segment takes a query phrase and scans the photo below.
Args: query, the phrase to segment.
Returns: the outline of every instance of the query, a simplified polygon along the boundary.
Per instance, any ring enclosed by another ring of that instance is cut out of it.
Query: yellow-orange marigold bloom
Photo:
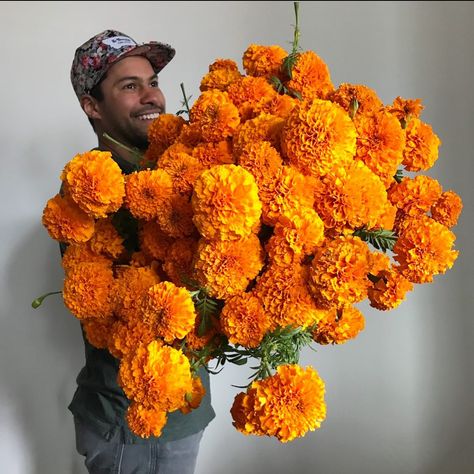
[[[207,73],[201,80],[199,89],[202,92],[215,89],[222,91],[226,91],[231,84],[239,80],[242,76],[238,70],[222,68],[223,69],[215,69]]]
[[[135,351],[130,353],[120,361],[118,376],[118,381],[128,398],[139,403],[166,411],[173,411],[181,407],[184,403],[185,394],[192,389],[192,384],[189,360],[181,351],[168,346],[157,340],[138,346]]]
[[[232,83],[227,90],[229,97],[232,102],[238,109],[242,122],[243,122],[253,117],[255,113],[255,108],[261,101],[265,102],[272,99],[278,94],[275,90],[264,77],[243,76],[241,79]]]
[[[260,219],[262,205],[258,196],[258,188],[251,173],[241,167],[232,165],[217,165],[207,170],[203,171],[196,181],[191,201],[194,213],[194,223],[201,235],[208,239],[236,239],[249,235]]]
[[[405,125],[413,118],[419,118],[424,107],[421,103],[421,99],[405,99],[401,97],[396,97],[391,105],[386,109],[397,118],[401,122]]]
[[[426,213],[441,195],[442,188],[437,180],[425,175],[418,175],[413,178],[406,177],[399,183],[392,185],[388,191],[388,197],[391,203],[405,216],[415,216]]]
[[[87,244],[72,244],[68,245],[62,257],[61,264],[63,268],[66,273],[72,268],[76,265],[80,263],[91,262],[95,262],[112,267],[113,261],[105,256],[94,253]]]
[[[220,315],[221,332],[226,335],[231,343],[251,348],[259,345],[270,326],[270,321],[261,301],[258,297],[247,294],[242,294],[227,299]]]
[[[163,265],[163,269],[171,282],[178,286],[187,286],[185,282],[191,278],[193,266],[193,261],[197,248],[197,240],[192,237],[188,237],[184,238],[176,238],[171,244],[164,259]]]
[[[249,143],[267,141],[278,151],[280,151],[280,136],[285,122],[282,118],[272,115],[263,113],[252,119],[248,120],[239,127],[233,139],[233,149],[234,157],[238,158]]]
[[[137,318],[126,320],[119,319],[115,321],[111,329],[110,336],[108,342],[108,350],[116,359],[121,359],[130,353],[135,351],[140,344],[148,344],[157,338],[157,336],[152,326]]]
[[[219,326],[219,321],[215,317],[211,317],[211,324],[207,325],[204,332],[201,334],[200,330],[200,326],[202,322],[202,317],[198,314],[195,321],[194,329],[189,332],[186,336],[186,347],[192,351],[198,351],[206,347],[211,347],[216,339],[218,332],[220,333]]]
[[[250,282],[256,277],[263,266],[264,262],[263,250],[259,240],[256,235],[252,234],[247,237],[236,240],[226,240],[222,241],[216,240],[207,241],[203,239],[199,243],[194,267],[195,277],[202,287],[206,287],[211,297],[223,299],[244,291]]]
[[[328,310],[323,318],[318,323],[317,329],[313,333],[313,339],[318,343],[322,345],[331,344],[342,344],[356,337],[365,327],[365,320],[363,314],[356,308],[350,305],[346,305],[340,308],[332,308]]]
[[[346,83],[342,83],[336,90],[329,94],[328,99],[338,104],[351,114],[356,113],[356,117],[360,114],[373,114],[383,108],[383,104],[382,102],[374,90],[364,85]],[[356,107],[354,104],[355,100],[357,103]]]
[[[274,179],[278,171],[283,164],[282,159],[278,151],[267,141],[261,141],[257,142],[251,142],[246,145],[238,159],[238,165],[250,172],[254,177],[256,182],[259,187],[270,180]]]
[[[382,179],[386,188],[390,185],[399,166],[403,160],[403,153],[405,146],[405,134],[401,127],[400,122],[392,115],[385,111],[381,111],[368,115],[358,115],[354,120],[357,132],[357,139],[356,158],[362,161],[376,174]]]
[[[160,160],[173,162],[172,161],[178,158],[181,153],[192,154],[193,146],[177,141],[168,147],[163,153],[160,158]],[[188,126],[186,123],[183,127],[183,129]]]
[[[89,343],[96,348],[100,349],[104,349],[108,348],[110,338],[111,334],[112,328],[116,320],[114,317],[107,317],[105,318],[94,318],[84,319],[82,322],[82,326],[84,330],[85,335]]]
[[[172,193],[172,178],[165,170],[144,170],[143,171],[135,172],[127,176],[125,189],[126,191],[125,204],[133,216],[139,219],[150,220],[155,218],[158,214],[161,206],[169,205],[169,200]]]
[[[173,186],[173,190],[175,193],[186,194],[191,194],[194,183],[197,177],[205,168],[199,161],[198,159],[186,153],[176,153],[176,154],[164,156],[160,159],[157,165],[158,169],[162,169],[168,173],[171,177]]]
[[[93,150],[85,153],[76,155],[65,167],[61,175],[61,180],[66,184],[68,191],[75,202],[87,213],[97,218],[103,217],[118,210],[122,204],[125,192],[124,189],[124,178],[118,164],[114,161],[110,152]]]
[[[194,326],[196,315],[193,301],[188,291],[184,288],[178,287],[170,282],[164,281],[149,288],[147,293],[144,298],[143,311],[143,315],[144,321],[152,324],[158,336],[164,339],[168,343],[172,342],[176,339],[182,339]]]
[[[461,213],[463,206],[462,200],[458,194],[451,190],[442,193],[438,200],[431,206],[431,215],[433,219],[449,228],[455,226]]]
[[[185,414],[190,413],[194,409],[199,407],[204,396],[206,391],[199,376],[193,376],[192,381],[192,390],[186,393],[185,398],[185,403],[181,408],[180,406],[180,411]]]
[[[431,126],[423,122],[419,118],[414,118],[407,123],[406,132],[406,145],[404,151],[404,155],[403,164],[408,171],[415,171],[426,170],[432,167],[438,158],[439,146],[441,145],[441,141],[438,136],[434,133]]]
[[[325,388],[324,383],[315,370],[309,366],[305,368],[293,364],[278,366],[276,374],[265,379],[253,382],[246,394],[239,394],[235,399],[231,411],[234,426],[242,433],[247,434],[274,436],[281,442],[288,442],[320,427],[326,416],[326,405],[324,400]]]
[[[63,197],[59,194],[48,200],[43,212],[42,223],[51,238],[60,242],[71,243],[78,243],[85,242],[90,239],[94,231],[94,218],[85,213],[68,195]]]
[[[217,58],[214,62],[209,65],[209,72],[220,69],[224,69],[238,71],[238,66],[236,62],[234,60],[225,58]]]
[[[112,296],[114,289],[114,282],[113,273],[110,265],[106,265],[96,262],[86,262],[76,265],[67,272],[64,282],[63,291],[63,299],[66,306],[71,312],[75,316],[80,319],[93,318],[103,318],[111,316],[113,311],[113,303]]]
[[[202,93],[193,105],[190,111],[190,120],[191,124],[199,127],[204,142],[219,142],[233,135],[240,122],[240,118],[238,109],[231,101],[227,93],[216,90],[209,90]]]
[[[243,66],[247,74],[251,76],[262,76],[270,79],[273,76],[280,76],[280,71],[283,60],[289,55],[281,46],[275,45],[268,46],[253,44],[248,46],[243,55]]]
[[[373,275],[377,275],[381,272],[389,269],[391,265],[391,261],[389,256],[385,253],[379,252],[370,252],[370,273]]]
[[[413,290],[413,285],[394,268],[384,270],[377,275],[378,280],[372,284],[374,285],[368,288],[368,296],[371,306],[379,310],[388,310],[396,308],[404,299],[407,292]]]
[[[267,180],[260,184],[259,193],[259,197],[262,203],[262,219],[264,223],[273,226],[283,214],[291,214],[295,208],[301,207],[305,207],[309,208],[313,207],[314,197],[315,181],[310,177],[305,176],[296,169],[291,166],[281,166],[277,172],[273,180]]]
[[[143,267],[121,266],[116,268],[116,281],[114,299],[115,297],[115,314],[122,319],[127,320],[141,318],[141,306],[144,298],[151,287],[160,282],[160,278],[151,267]]]
[[[178,147],[186,147],[191,149],[201,143],[203,139],[202,133],[202,129],[199,123],[195,123],[191,124],[187,123],[183,127],[179,136],[176,143],[169,148]],[[165,153],[167,153],[168,149]]]
[[[231,164],[234,162],[232,154],[232,149],[231,142],[227,140],[214,143],[202,143],[193,148],[192,152],[192,156],[198,160],[204,168],[208,168],[214,165],[227,164]]]
[[[125,250],[123,243],[124,239],[120,235],[112,223],[111,218],[101,219],[96,221],[94,233],[87,244],[94,253],[104,255],[110,258],[115,259],[121,255]]]
[[[170,198],[168,205],[161,207],[157,216],[157,221],[162,231],[167,235],[174,238],[180,238],[189,236],[196,231],[193,221],[193,211],[189,196],[178,194],[173,194]]]
[[[283,95],[277,94],[271,98],[267,98],[267,100],[263,100],[257,103],[253,108],[255,116],[262,114],[269,114],[283,119],[287,118],[293,109],[298,103],[298,100],[288,95],[284,94]]]
[[[265,311],[269,314],[271,321],[270,331],[279,327],[284,327],[288,326],[299,327],[307,327],[312,325],[318,321],[323,315],[321,309],[316,307],[315,303],[307,287],[308,273],[308,267],[295,262],[291,265],[285,266],[280,266],[273,263],[268,266],[263,274],[258,278],[257,283],[251,293],[262,300]]]
[[[324,308],[337,307],[362,301],[367,297],[369,282],[367,277],[370,270],[370,253],[366,244],[359,237],[347,236],[343,236],[330,240],[326,240],[318,249],[311,263],[308,285],[313,296],[318,305]]]
[[[268,261],[270,264],[282,267],[289,267],[302,262],[304,257],[304,255],[300,252],[296,252],[290,245],[284,237],[280,235],[272,235],[269,240],[265,244],[265,250],[268,257]]]
[[[173,239],[163,232],[156,221],[147,221],[142,223],[139,229],[139,237],[140,247],[145,254],[159,261],[164,261],[167,255],[170,246]]]
[[[343,166],[351,162],[356,151],[356,129],[348,113],[337,104],[323,100],[315,99],[302,102],[291,112],[283,129],[281,138],[283,151],[289,159],[289,163],[299,169],[303,174],[312,175],[316,177],[324,175],[337,166]]]
[[[307,51],[299,54],[296,64],[292,67],[292,78],[286,83],[286,87],[292,91],[299,92],[303,99],[316,97],[324,99],[330,93],[335,89],[330,77],[330,72],[325,62],[316,54],[312,51]]]
[[[148,139],[149,143],[154,149],[155,156],[160,156],[167,148],[173,144],[178,137],[185,122],[183,118],[174,114],[160,114],[160,116],[152,122],[148,129]]]
[[[127,423],[131,431],[142,438],[148,438],[151,436],[157,437],[161,435],[163,427],[164,427],[167,421],[167,413],[165,410],[157,409],[137,403],[132,402],[128,408],[126,414]]]
[[[393,248],[394,258],[399,264],[396,268],[405,278],[414,283],[422,283],[431,282],[436,274],[444,273],[451,268],[458,256],[459,252],[452,249],[455,239],[455,234],[445,226],[425,215],[421,215],[414,218],[405,219],[400,230],[399,237]]]
[[[380,178],[374,173],[361,161],[355,161],[346,167],[337,167],[316,182],[314,197],[314,208],[323,221],[327,229],[340,233],[348,229],[354,229],[365,226],[372,227],[386,210],[387,194],[385,187]]]

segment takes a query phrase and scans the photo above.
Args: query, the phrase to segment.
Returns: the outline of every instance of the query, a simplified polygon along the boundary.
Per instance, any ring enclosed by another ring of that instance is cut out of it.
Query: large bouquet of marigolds
[[[461,197],[424,173],[437,161],[440,139],[421,118],[422,100],[397,98],[385,106],[374,91],[363,85],[344,83],[334,86],[326,63],[313,51],[299,51],[297,22],[291,53],[278,46],[250,45],[243,54],[243,72],[232,59],[216,59],[200,82],[201,93],[190,108],[185,95],[186,109],[175,114],[162,114],[149,129],[149,147],[135,172],[125,176],[108,152],[92,151],[76,155],[65,167],[61,175],[63,192],[48,200],[42,220],[52,239],[68,244],[62,262],[66,274],[62,292],[65,305],[80,320],[90,343],[120,359],[119,382],[131,403],[126,416],[131,429],[140,436],[159,435],[170,411],[187,412],[199,406],[204,391],[197,370],[203,366],[213,373],[225,363],[245,364],[250,359],[255,369],[245,390],[236,396],[231,411],[234,426],[244,434],[269,435],[285,443],[321,426],[326,414],[324,382],[311,366],[303,368],[298,363],[301,349],[311,344],[340,344],[355,337],[364,327],[364,318],[356,304],[368,299],[372,307],[384,311],[397,307],[416,283],[426,283],[451,268],[457,256],[452,230],[462,209]]]

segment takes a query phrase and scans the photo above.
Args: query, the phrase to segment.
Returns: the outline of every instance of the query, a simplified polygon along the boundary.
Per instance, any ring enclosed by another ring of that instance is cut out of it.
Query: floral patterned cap
[[[77,48],[75,54],[70,74],[73,87],[76,94],[79,99],[85,94],[89,93],[94,86],[100,81],[110,66],[120,59],[132,55],[141,55],[147,58],[150,62],[156,74],[163,69],[175,55],[175,50],[169,45],[157,42],[151,42],[144,44],[138,44],[129,36],[115,30],[105,30],[92,38]]]

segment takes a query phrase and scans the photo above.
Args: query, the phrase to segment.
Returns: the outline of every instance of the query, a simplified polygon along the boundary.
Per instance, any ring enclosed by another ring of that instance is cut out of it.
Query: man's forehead
[[[108,72],[108,76],[112,77],[116,80],[121,77],[136,77],[149,79],[151,77],[156,77],[157,75],[148,59],[142,56],[129,56],[118,61],[111,66]]]

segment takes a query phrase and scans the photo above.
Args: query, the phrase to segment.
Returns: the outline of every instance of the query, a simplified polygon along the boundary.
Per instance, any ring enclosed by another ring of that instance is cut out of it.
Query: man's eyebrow
[[[137,76],[126,76],[117,80],[115,83],[117,85],[123,82],[128,81],[141,81],[142,79],[141,77]],[[158,75],[156,74],[152,74],[148,79],[148,81],[157,80],[158,80]]]

